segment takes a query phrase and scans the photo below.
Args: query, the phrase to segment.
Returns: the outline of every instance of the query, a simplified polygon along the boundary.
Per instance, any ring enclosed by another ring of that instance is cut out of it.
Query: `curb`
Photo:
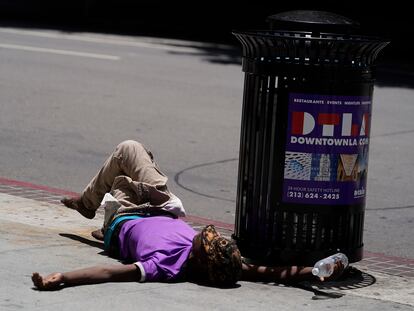
[[[0,193],[21,197],[43,202],[60,205],[60,199],[64,196],[75,196],[79,195],[78,193],[41,185],[37,185],[32,183],[9,179],[0,177]],[[414,278],[414,259],[404,258],[377,253],[364,251],[364,259],[357,263],[358,268],[375,272],[383,273],[397,276]],[[212,224],[219,228],[224,236],[231,236],[235,225],[192,215],[186,215],[185,220],[196,229],[200,229],[208,224]]]

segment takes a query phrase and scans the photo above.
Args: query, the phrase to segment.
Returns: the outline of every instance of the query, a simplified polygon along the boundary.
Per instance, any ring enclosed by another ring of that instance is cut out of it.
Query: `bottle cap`
[[[319,274],[319,268],[313,268],[312,270],[312,274],[316,276]]]

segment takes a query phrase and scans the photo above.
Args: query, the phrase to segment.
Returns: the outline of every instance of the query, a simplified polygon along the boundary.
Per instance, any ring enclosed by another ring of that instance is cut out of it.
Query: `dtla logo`
[[[314,115],[308,112],[298,111],[293,111],[291,115],[291,135],[290,143],[295,144],[318,145],[341,146],[351,146],[366,145],[370,142],[368,138],[369,132],[369,113],[363,113],[361,118],[355,118],[353,113],[318,113]],[[354,122],[354,118],[360,120],[358,123]],[[310,135],[315,136],[319,137],[311,137]]]

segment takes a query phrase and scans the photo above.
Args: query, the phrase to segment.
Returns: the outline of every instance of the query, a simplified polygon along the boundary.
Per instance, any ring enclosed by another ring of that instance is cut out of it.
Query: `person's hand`
[[[54,273],[50,274],[45,277],[42,277],[39,273],[35,272],[32,275],[32,280],[35,287],[39,290],[51,290],[58,289],[63,282],[63,274],[61,273]]]
[[[345,269],[343,263],[339,260],[335,262],[333,274],[328,277],[319,277],[319,279],[321,282],[328,281],[334,281],[338,279],[343,273]]]

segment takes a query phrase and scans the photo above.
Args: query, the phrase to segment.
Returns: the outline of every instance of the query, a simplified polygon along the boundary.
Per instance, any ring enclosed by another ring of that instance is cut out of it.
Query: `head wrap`
[[[235,242],[220,236],[213,225],[207,225],[201,232],[201,242],[202,250],[205,256],[205,265],[206,263],[208,281],[214,285],[223,286],[230,286],[235,284],[241,277],[242,265],[240,252]]]

